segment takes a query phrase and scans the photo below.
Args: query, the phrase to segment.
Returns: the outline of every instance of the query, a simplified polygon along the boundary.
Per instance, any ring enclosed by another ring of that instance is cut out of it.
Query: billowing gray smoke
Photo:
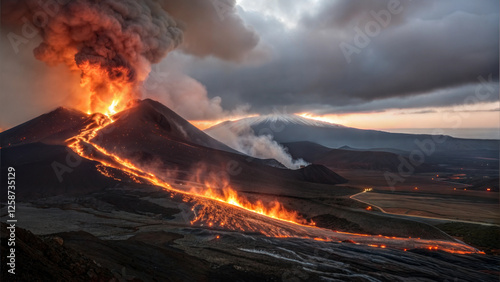
[[[204,131],[212,137],[238,151],[253,157],[263,159],[274,159],[290,169],[298,169],[309,164],[302,159],[296,159],[295,161],[283,146],[275,141],[271,135],[261,135],[257,136],[249,125],[240,124],[237,128],[222,127],[214,127],[209,130]]]
[[[41,114],[61,105],[92,111],[106,111],[118,92],[122,108],[129,98],[139,98],[145,93],[151,94],[151,87],[140,87],[152,68],[151,64],[159,62],[168,52],[177,47],[178,51],[200,57],[212,56],[224,60],[240,62],[261,54],[256,50],[259,40],[256,33],[244,23],[237,13],[235,0],[24,0],[1,0],[1,69],[3,74],[0,79],[4,91],[0,93],[2,99],[8,99],[13,106],[3,111],[0,127],[8,128],[37,114]],[[219,117],[224,114],[217,99],[210,99],[200,86],[194,96],[184,83],[180,92],[177,83],[174,89],[154,70],[156,74],[154,96],[164,102],[180,103],[173,108],[180,109],[203,108],[203,115],[192,115],[183,113],[186,117],[198,119]],[[159,70],[170,72],[169,67],[164,69],[165,62]],[[176,95],[192,95],[178,100]],[[26,111],[16,111],[16,106],[22,106]],[[67,73],[64,66],[68,66],[71,71]],[[78,80],[84,87],[78,87]],[[179,71],[173,67],[175,74]]]
[[[138,94],[138,87],[148,76],[151,63],[157,63],[169,52],[182,43],[182,31],[174,20],[155,0],[96,0],[50,1],[26,0],[28,1],[10,1],[2,6],[2,14],[11,14],[8,20],[22,22],[27,18],[34,19],[33,25],[39,29],[43,42],[33,51],[36,58],[50,65],[64,63],[72,69],[81,71],[82,83],[91,93],[91,111],[102,110],[118,98],[123,104]],[[16,19],[14,15],[20,15],[23,19]]]

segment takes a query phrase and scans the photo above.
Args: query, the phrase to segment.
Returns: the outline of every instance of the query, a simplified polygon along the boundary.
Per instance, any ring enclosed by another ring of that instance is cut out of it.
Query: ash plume
[[[44,18],[45,22],[33,24],[39,29],[43,41],[34,50],[34,54],[37,59],[45,62],[50,65],[65,64],[72,70],[77,70],[81,71],[82,84],[92,93],[90,98],[92,111],[99,110],[101,105],[110,105],[115,98],[116,93],[121,93],[120,102],[126,102],[131,99],[139,96],[139,86],[148,77],[151,63],[157,63],[169,52],[182,43],[183,32],[176,22],[160,5],[157,1],[149,0],[136,1],[132,0],[119,1],[115,0],[75,0],[60,4],[54,1],[52,8],[53,14]],[[3,14],[12,14],[5,20],[19,23],[23,21],[17,17],[22,16],[36,19],[36,15],[47,10],[40,1],[29,0],[27,1],[11,1],[3,6]]]
[[[258,48],[259,36],[245,24],[238,14],[235,0],[24,0],[1,0],[2,69],[5,76],[0,77],[0,82],[6,90],[1,95],[13,103],[32,109],[28,111],[16,111],[6,110],[7,117],[0,122],[3,127],[9,127],[23,121],[35,114],[41,114],[61,105],[92,112],[107,111],[107,107],[114,102],[118,93],[120,103],[116,110],[124,109],[128,100],[147,95],[172,97],[166,100],[173,109],[195,114],[193,118],[211,118],[223,115],[219,97],[209,98],[204,87],[186,77],[180,91],[177,85],[173,91],[161,81],[153,92],[143,85],[153,68],[152,64],[158,63],[171,51],[177,48],[179,52],[198,57],[215,57],[225,61],[241,62],[260,55]],[[198,98],[202,98],[202,102],[197,104],[196,111],[192,111],[193,103]],[[189,89],[197,90],[196,95],[181,96],[191,93]],[[203,115],[198,114],[201,106]],[[65,69],[71,70],[64,74]]]
[[[302,159],[293,159],[292,157],[283,146],[275,141],[271,135],[263,135],[257,136],[249,125],[245,125],[233,130],[225,127],[221,127],[207,132],[211,137],[227,145],[233,149],[253,157],[263,159],[274,159],[290,169],[298,169],[309,164]]]

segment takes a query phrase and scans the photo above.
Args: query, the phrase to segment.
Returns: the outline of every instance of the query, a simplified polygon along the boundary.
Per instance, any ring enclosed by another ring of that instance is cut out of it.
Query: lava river
[[[302,218],[297,212],[286,209],[277,201],[266,204],[259,201],[251,202],[230,188],[216,189],[205,183],[201,187],[187,189],[187,190],[174,187],[151,172],[142,169],[134,163],[108,151],[97,143],[96,139],[100,131],[104,132],[114,123],[112,115],[92,114],[86,127],[77,135],[67,140],[68,146],[81,157],[99,162],[98,168],[100,172],[106,176],[119,179],[117,172],[137,182],[145,182],[182,195],[185,201],[191,203],[194,216],[191,222],[192,225],[238,231],[259,233],[269,237],[282,238],[298,238],[323,241],[338,242],[344,242],[378,248],[387,248],[403,250],[416,249],[441,250],[446,252],[463,254],[474,253],[482,253],[478,250],[458,241],[427,240],[416,238],[405,238],[346,233],[316,227],[313,222]]]

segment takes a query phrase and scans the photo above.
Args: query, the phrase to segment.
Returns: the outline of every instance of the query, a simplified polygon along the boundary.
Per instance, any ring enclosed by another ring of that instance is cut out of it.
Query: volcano
[[[492,278],[497,262],[473,247],[456,240],[429,224],[368,212],[365,205],[354,202],[349,196],[359,192],[358,188],[336,185],[348,181],[323,165],[311,165],[295,170],[287,169],[274,160],[256,159],[235,151],[201,131],[160,103],[148,99],[131,103],[128,108],[114,115],[86,114],[72,109],[60,108],[1,133],[2,172],[13,166],[16,171],[16,193],[20,228],[27,228],[37,235],[19,228],[19,256],[27,261],[46,261],[51,267],[42,274],[48,279],[58,279],[74,273],[82,280],[106,277],[121,279],[166,280],[174,276],[176,280],[236,280],[246,276],[251,281],[280,278],[287,269],[301,269],[298,274],[316,281],[322,277],[348,279],[359,277],[380,280],[400,279],[409,275],[433,279],[437,277],[452,278],[455,273],[446,268],[452,261],[460,266],[458,272],[469,279],[485,281]],[[398,262],[398,270],[385,274],[387,263]],[[23,280],[34,278],[28,270],[20,266]],[[2,240],[2,260],[6,255],[6,240]],[[70,264],[53,264],[62,258]],[[5,239],[6,224],[2,224],[2,235]],[[201,266],[195,273],[192,269],[193,264]],[[36,269],[42,269],[42,264],[35,264]]]
[[[273,188],[285,183],[309,182],[323,184],[335,184],[347,182],[341,176],[320,165],[316,165],[296,170],[288,170],[274,160],[255,159],[237,152],[209,136],[163,105],[155,101],[147,99],[140,101],[135,101],[131,107],[113,116],[114,122],[98,133],[93,139],[101,147],[141,166],[150,168],[161,174],[167,174],[179,183],[195,180],[192,173],[196,168],[203,167],[203,175],[197,175],[198,182],[212,174],[219,174],[226,178],[230,177],[236,188],[253,192],[280,193]],[[77,134],[100,118],[100,114],[88,115],[73,109],[57,108],[57,109],[4,132],[0,133],[3,163],[16,167],[20,173],[26,176],[19,180],[24,189],[19,194],[28,198],[66,194],[83,194],[115,185],[116,179],[105,177],[98,169],[98,163],[87,159],[79,159],[67,145],[67,140]],[[237,185],[251,181],[254,185]]]

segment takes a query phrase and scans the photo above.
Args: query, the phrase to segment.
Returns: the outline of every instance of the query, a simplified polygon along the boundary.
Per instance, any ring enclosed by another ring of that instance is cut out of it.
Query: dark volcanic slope
[[[205,133],[194,126],[174,112],[165,106],[158,102],[150,99],[146,99],[137,103],[132,108],[119,113],[114,117],[117,121],[115,127],[124,129],[128,127],[130,133],[135,133],[130,130],[141,131],[141,135],[147,132],[148,136],[153,138],[158,137],[163,137],[188,144],[194,144],[214,149],[226,151],[240,154],[226,145],[212,138]]]
[[[53,111],[48,113],[47,113],[15,127],[0,133],[0,140],[2,148],[30,143],[38,142],[62,144],[64,140],[72,136],[74,136],[87,120],[88,116],[81,112],[74,110],[60,107]]]
[[[339,148],[347,145],[354,148],[363,149],[383,148],[410,151],[415,149],[419,149],[415,142],[421,142],[435,138],[443,139],[444,136],[440,136],[391,133],[373,130],[364,130],[353,128],[311,120],[293,115],[273,115],[267,116],[241,119],[237,121],[225,122],[215,126],[206,131],[215,136],[215,132],[223,127],[228,128],[237,132],[239,128],[249,126],[258,134],[260,133],[267,134],[272,133],[276,141],[280,143],[286,143],[302,141],[310,141],[331,148]],[[479,149],[498,150],[499,140],[487,140],[463,139],[446,136],[443,143],[435,143],[437,150],[442,151],[475,150]]]
[[[328,184],[346,182],[343,178],[325,168],[305,168],[301,170],[291,171],[277,167],[276,163],[268,160],[255,159],[238,153],[204,133],[161,104],[151,100],[144,100],[136,103],[130,108],[114,116],[115,122],[111,124],[96,137],[93,142],[152,171],[161,176],[167,175],[187,180],[201,180],[217,175],[220,181],[224,181],[228,178],[242,185],[234,188],[245,187],[251,182],[256,190],[269,192],[270,186],[279,187],[292,181],[303,181]],[[114,186],[116,182],[111,178],[106,178],[97,171],[98,163],[79,158],[64,144],[66,139],[77,134],[80,130],[93,121],[91,117],[76,111],[60,108],[50,113],[42,116],[0,134],[2,145],[1,152],[3,173],[9,165],[15,167],[19,177],[19,185],[23,185],[23,192],[19,195],[28,198],[65,194],[77,194],[90,192]],[[203,172],[198,175],[192,173],[197,170]],[[305,172],[311,170],[316,172]]]
[[[193,165],[202,166],[205,174],[210,173],[230,175],[232,179],[243,181],[267,180],[276,183],[278,178],[329,184],[345,182],[343,178],[325,168],[321,168],[322,173],[303,173],[315,168],[305,168],[294,171],[269,166],[269,161],[251,158],[241,154],[237,154],[207,146],[200,146],[199,144],[210,144],[216,141],[187,122],[182,120],[178,122],[181,118],[157,102],[150,100],[145,100],[138,103],[133,107],[116,115],[117,121],[111,125],[112,130],[103,130],[103,134],[96,137],[106,149],[142,164],[147,167],[152,163],[157,164],[157,169],[181,170],[188,171],[192,174]]]
[[[70,194],[72,195],[83,194],[100,190],[106,187],[113,187],[117,182],[111,178],[105,177],[96,170],[97,163],[84,159],[76,158],[70,149],[64,146],[56,145],[49,145],[38,142],[35,143],[1,149],[1,166],[2,175],[7,175],[7,169],[10,165],[15,168],[16,178],[16,185],[19,189],[16,190],[16,196],[20,199],[30,199],[62,194]],[[75,167],[70,166],[75,163]],[[70,163],[66,162],[69,158]]]
[[[263,281],[266,277],[262,274],[239,271],[230,266],[219,269],[213,269],[207,261],[190,255],[179,249],[171,247],[172,241],[182,237],[182,235],[164,232],[143,233],[126,240],[101,240],[86,232],[70,232],[40,237],[24,229],[16,227],[16,275],[7,272],[8,267],[2,266],[1,281],[224,281],[242,281],[240,277],[247,277],[251,281]],[[1,222],[1,261],[6,263],[9,254],[7,225]]]
[[[16,227],[16,241],[15,252],[16,264],[15,275],[9,274],[7,265],[2,265],[1,270],[2,281],[107,281],[115,277],[109,270],[100,266],[93,260],[72,249],[63,246],[62,239],[58,237],[54,239],[46,238],[41,238],[22,228]],[[8,224],[0,223],[1,243],[1,261],[6,263],[10,248],[7,244],[9,236],[9,232],[7,229]]]

